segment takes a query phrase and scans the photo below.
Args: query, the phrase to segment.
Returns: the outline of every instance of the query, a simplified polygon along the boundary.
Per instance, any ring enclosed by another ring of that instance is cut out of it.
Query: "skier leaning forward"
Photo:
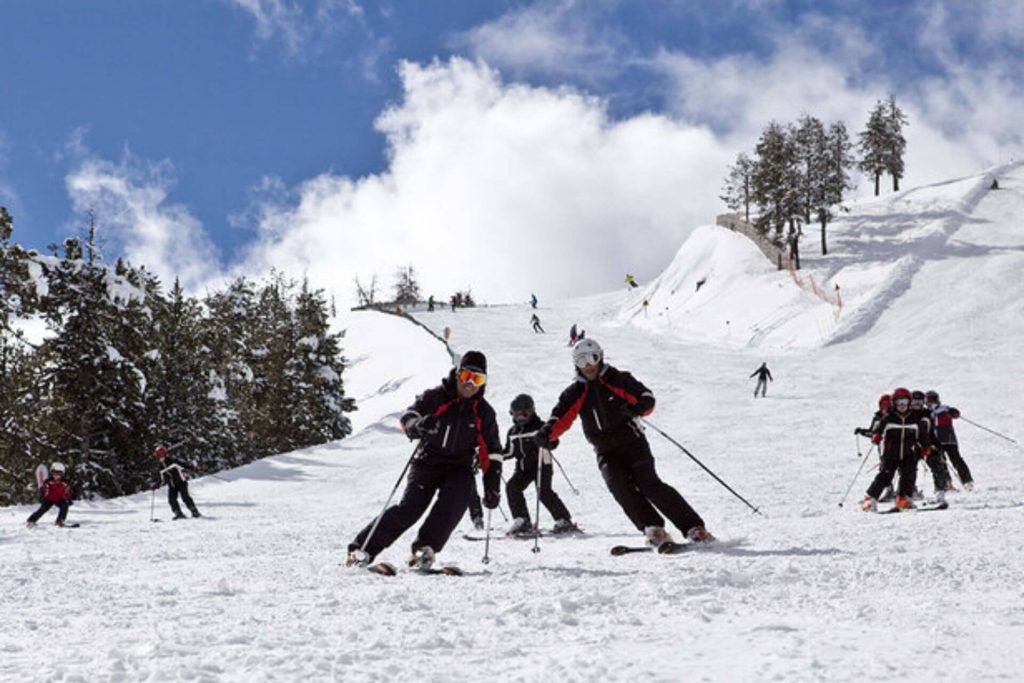
[[[900,477],[895,507],[902,509],[913,508],[912,498],[915,489],[918,459],[931,457],[931,442],[928,423],[921,415],[910,410],[911,392],[902,386],[892,393],[893,410],[884,416],[876,427],[872,439],[873,443],[878,444],[882,453],[880,470],[867,491],[862,503],[862,509],[867,512],[877,512],[879,496],[892,482],[898,469]]]
[[[674,488],[660,479],[655,470],[654,457],[637,418],[651,414],[655,401],[652,392],[629,373],[605,364],[601,347],[593,339],[584,339],[573,347],[573,358],[576,369],[576,381],[563,391],[548,421],[539,430],[536,438],[539,446],[547,448],[569,429],[577,416],[581,419],[585,436],[594,448],[601,473],[610,492],[634,525],[647,536],[649,543],[656,546],[672,539],[664,528],[665,522],[659,510],[692,541],[707,542],[715,539],[705,528],[703,520]]]
[[[419,395],[400,420],[405,433],[411,440],[420,439],[410,467],[406,488],[400,501],[383,512],[375,531],[376,519],[362,529],[348,547],[347,565],[368,566],[375,556],[393,543],[422,516],[437,494],[437,499],[413,542],[409,565],[424,570],[432,565],[436,553],[441,551],[467,509],[474,487],[473,458],[477,456],[484,475],[484,505],[490,509],[498,506],[500,495],[502,446],[494,410],[484,397],[486,377],[486,358],[480,351],[467,351],[441,384]]]

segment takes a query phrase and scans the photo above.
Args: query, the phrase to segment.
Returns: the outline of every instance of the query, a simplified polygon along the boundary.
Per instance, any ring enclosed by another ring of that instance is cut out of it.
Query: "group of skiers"
[[[660,479],[639,419],[653,412],[655,401],[652,392],[633,376],[606,363],[601,346],[593,339],[582,339],[572,349],[576,379],[562,392],[547,421],[537,415],[533,398],[523,393],[514,399],[509,408],[513,423],[502,446],[495,412],[486,399],[487,359],[481,351],[466,351],[440,384],[419,395],[400,420],[405,436],[417,442],[407,466],[408,482],[399,502],[386,508],[359,532],[348,546],[348,566],[367,566],[427,512],[414,540],[409,565],[418,569],[429,569],[471,504],[474,488],[474,456],[483,475],[483,506],[492,510],[500,503],[502,461],[515,459],[515,471],[505,487],[513,517],[509,534],[537,534],[522,493],[532,483],[538,486],[538,497],[555,519],[553,534],[577,531],[567,508],[551,487],[553,454],[561,437],[579,416],[585,436],[596,452],[599,469],[609,491],[632,523],[654,547],[673,540],[665,527],[665,516],[692,542],[706,543],[714,540],[699,516],[676,489]]]
[[[189,510],[193,518],[202,517],[188,490],[188,472],[197,472],[197,468],[189,466],[180,460],[169,457],[167,447],[160,445],[153,451],[160,468],[157,483],[152,484],[150,489],[154,491],[165,482],[168,486],[168,501],[175,520],[185,518],[178,501],[179,496]],[[49,468],[49,475],[41,485],[39,491],[40,507],[28,517],[27,526],[34,527],[40,518],[54,506],[58,506],[58,516],[55,523],[58,526],[65,526],[72,496],[72,489],[66,478],[66,465],[55,461]]]
[[[881,396],[870,427],[855,429],[855,434],[869,437],[879,449],[880,461],[878,473],[868,488],[862,503],[863,511],[877,512],[879,503],[892,488],[897,472],[900,477],[895,488],[897,510],[914,508],[918,462],[924,460],[932,474],[937,504],[945,504],[945,492],[954,489],[946,458],[952,463],[965,490],[973,490],[973,479],[969,468],[960,453],[953,423],[961,415],[957,409],[942,403],[936,391],[912,391],[902,387]]]

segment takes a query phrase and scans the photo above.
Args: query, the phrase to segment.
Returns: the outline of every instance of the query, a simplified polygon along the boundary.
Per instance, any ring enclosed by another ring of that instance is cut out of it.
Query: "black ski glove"
[[[500,490],[495,489],[493,490],[486,490],[484,494],[482,502],[485,507],[489,509],[494,509],[500,504]]]
[[[501,472],[502,470],[500,462],[495,461],[491,461],[486,473],[483,476],[483,487],[484,491],[483,502],[484,506],[490,509],[497,507],[500,501]]]
[[[624,402],[620,405],[620,412],[628,419],[633,419],[641,416],[641,411],[639,411],[636,405],[635,405]]]
[[[539,428],[534,436],[534,441],[537,446],[541,448],[546,448],[550,450],[556,446],[557,442],[552,443],[551,438],[551,429],[549,425],[546,424]]]
[[[416,419],[409,422],[406,427],[406,435],[411,439],[421,439],[429,435],[436,434],[439,430],[439,420],[437,416],[433,415],[428,415]]]

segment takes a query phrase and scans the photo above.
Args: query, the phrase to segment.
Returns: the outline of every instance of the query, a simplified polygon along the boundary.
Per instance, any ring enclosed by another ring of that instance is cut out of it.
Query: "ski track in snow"
[[[375,313],[347,314],[346,354],[361,361],[346,373],[346,389],[361,400],[353,438],[261,461],[194,482],[192,492],[205,519],[170,522],[164,488],[155,503],[160,523],[149,522],[150,495],[75,504],[70,513],[81,529],[55,529],[52,512],[32,531],[21,526],[31,507],[0,509],[0,589],[3,595],[0,680],[110,681],[397,680],[624,681],[1017,680],[1024,669],[1024,619],[1020,556],[1024,543],[1024,451],[964,423],[956,427],[979,489],[951,495],[951,510],[935,514],[865,515],[856,506],[873,473],[863,472],[842,509],[837,504],[859,465],[852,428],[867,425],[877,395],[899,384],[936,388],[968,417],[1019,439],[1023,400],[1016,386],[1024,316],[1019,289],[1024,240],[1014,226],[1024,204],[1024,172],[1016,168],[999,178],[1004,191],[961,203],[966,219],[942,228],[942,244],[964,243],[979,248],[922,261],[847,342],[811,350],[773,346],[770,330],[761,349],[737,347],[738,329],[697,344],[692,331],[625,323],[618,311],[636,295],[620,293],[541,304],[542,335],[531,332],[528,305],[417,314],[435,333],[450,326],[454,351],[481,348],[489,357],[488,396],[506,429],[508,402],[519,392],[530,392],[545,415],[573,375],[565,335],[574,322],[605,346],[608,361],[634,373],[655,392],[659,403],[651,419],[766,514],[757,517],[652,429],[648,434],[662,477],[683,492],[721,542],[668,558],[646,553],[612,558],[611,545],[642,541],[610,497],[577,424],[555,453],[582,494],[574,497],[557,471],[554,486],[590,538],[541,540],[541,553],[531,554],[532,542],[494,542],[489,565],[480,563],[484,544],[464,541],[465,521],[438,559],[466,569],[467,577],[421,576],[402,569],[394,579],[342,567],[346,542],[379,511],[412,448],[394,425],[395,416],[450,367],[445,347],[408,321]],[[905,191],[906,214],[961,202],[966,182]],[[751,373],[766,355],[775,378],[765,399],[753,399]],[[892,241],[921,225],[903,217],[877,219]],[[414,534],[411,530],[379,558],[402,565]],[[744,303],[768,330],[779,314],[754,297]],[[745,313],[728,296],[724,314],[741,321]],[[930,495],[932,479],[922,471],[918,485]],[[812,324],[813,316],[795,317],[789,325]],[[707,288],[729,276],[719,268]],[[506,525],[495,512],[496,533]]]

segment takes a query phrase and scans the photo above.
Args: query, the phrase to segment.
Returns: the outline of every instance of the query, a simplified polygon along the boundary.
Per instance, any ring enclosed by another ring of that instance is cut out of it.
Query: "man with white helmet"
[[[66,471],[65,464],[55,461],[51,466],[49,475],[40,489],[40,500],[41,506],[27,519],[27,526],[31,527],[35,526],[38,520],[52,507],[56,505],[59,511],[55,525],[64,526],[71,500],[71,487],[65,479]]]
[[[573,347],[573,359],[576,369],[576,380],[562,392],[549,420],[539,430],[536,438],[539,445],[548,448],[569,429],[577,416],[581,419],[585,436],[595,450],[600,470],[610,492],[634,525],[656,546],[672,540],[665,528],[662,513],[693,542],[709,542],[715,539],[705,528],[703,520],[674,488],[660,479],[656,472],[653,455],[638,418],[649,415],[654,410],[655,400],[651,391],[629,373],[615,368],[604,362],[603,350],[594,339],[583,339]]]

